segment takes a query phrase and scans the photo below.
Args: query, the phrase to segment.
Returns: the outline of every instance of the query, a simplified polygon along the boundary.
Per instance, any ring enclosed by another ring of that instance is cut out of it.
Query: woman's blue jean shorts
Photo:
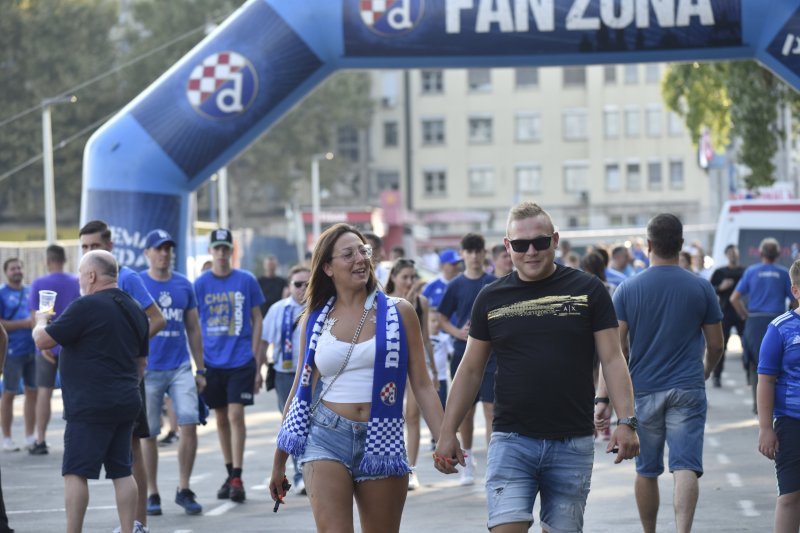
[[[301,467],[308,463],[315,461],[334,461],[343,465],[348,471],[355,482],[380,479],[388,477],[383,475],[377,476],[365,473],[359,466],[364,456],[368,422],[358,422],[347,419],[332,411],[320,402],[311,416],[309,432],[305,450],[299,461]]]

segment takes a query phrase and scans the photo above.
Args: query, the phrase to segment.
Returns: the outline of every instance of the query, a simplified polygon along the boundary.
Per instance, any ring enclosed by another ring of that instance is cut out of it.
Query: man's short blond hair
[[[792,285],[800,289],[800,258],[799,260],[794,261],[789,270],[790,277]]]
[[[546,218],[549,223],[552,232],[555,232],[555,228],[551,217],[547,211],[537,204],[533,202],[523,202],[511,208],[507,221],[507,233],[511,223],[515,221],[542,216]]]

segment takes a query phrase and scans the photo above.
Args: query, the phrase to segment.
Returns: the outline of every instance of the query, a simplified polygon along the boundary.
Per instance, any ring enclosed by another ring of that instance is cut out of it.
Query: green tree
[[[709,129],[716,151],[722,151],[734,137],[742,140],[741,148],[736,157],[751,169],[751,174],[745,177],[745,183],[748,188],[771,185],[774,181],[775,168],[772,160],[778,148],[779,138],[783,135],[778,120],[778,109],[787,102],[796,110],[799,96],[781,80],[752,60],[724,63],[697,63],[677,64],[670,66],[662,82],[662,94],[668,107],[683,118],[696,145],[705,128]]]

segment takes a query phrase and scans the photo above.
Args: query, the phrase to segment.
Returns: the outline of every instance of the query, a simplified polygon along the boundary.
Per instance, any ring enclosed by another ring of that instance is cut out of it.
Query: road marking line
[[[190,483],[195,483],[200,481],[206,478],[210,477],[211,473],[204,473],[202,474],[192,475],[190,479]]]
[[[724,381],[724,383],[726,386],[733,387],[737,386],[737,382],[735,380],[731,379],[728,379]]]
[[[229,501],[215,508],[208,512],[203,513],[206,516],[217,516],[221,515],[225,513],[229,510],[239,505],[235,502],[231,502]]]
[[[193,530],[188,530],[182,529],[180,530],[176,530],[172,533],[193,533]]]
[[[744,515],[748,517],[756,517],[762,514],[756,510],[754,502],[750,500],[740,500],[738,503],[739,507],[741,508]]]
[[[723,454],[717,454],[717,459],[719,463],[725,465],[730,464],[730,460],[727,455]]]
[[[729,484],[734,487],[737,488],[743,487],[743,482],[740,476],[736,473],[727,473],[726,478]]]
[[[740,389],[734,389],[734,394],[738,395],[742,395],[744,394],[744,390]]]
[[[258,485],[254,485],[250,487],[252,491],[253,490],[266,490],[268,489],[268,485],[264,484],[260,484]]]
[[[720,442],[717,438],[708,436],[706,439],[707,442],[710,447],[718,447],[720,446]]]
[[[6,514],[10,515],[34,514],[49,513],[64,513],[66,512],[65,508],[52,508],[48,509],[20,510],[13,510],[15,511],[8,510]],[[117,509],[115,505],[108,506],[91,506],[87,508],[87,511],[104,510],[115,510]]]

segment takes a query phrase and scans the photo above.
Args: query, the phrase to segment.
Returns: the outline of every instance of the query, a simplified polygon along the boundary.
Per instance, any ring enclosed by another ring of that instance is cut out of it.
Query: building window
[[[421,90],[422,94],[440,94],[444,92],[443,83],[443,70],[421,70]]]
[[[605,185],[606,191],[612,192],[616,192],[621,190],[620,168],[618,163],[609,163],[605,165]]]
[[[471,117],[468,119],[469,133],[469,142],[475,144],[484,144],[492,142],[492,117]]]
[[[675,189],[684,189],[684,169],[682,160],[671,160],[669,164],[670,176],[670,188]]]
[[[515,176],[517,187],[517,191],[520,193],[540,193],[542,189],[542,179],[541,166],[534,164],[520,164],[515,167]]]
[[[624,67],[624,78],[625,84],[638,84],[638,64],[625,64]]]
[[[627,181],[626,183],[628,191],[641,191],[641,170],[639,162],[629,162],[626,166],[626,175]]]
[[[640,110],[636,107],[625,108],[625,135],[628,137],[638,137],[640,134]]]
[[[619,110],[615,107],[606,107],[604,110],[604,122],[603,122],[605,138],[610,139],[620,137],[620,115]]]
[[[491,70],[482,68],[480,69],[468,69],[468,87],[471,92],[486,92],[491,91],[492,86],[491,81]]]
[[[541,141],[541,116],[537,113],[518,113],[515,117],[515,139],[519,142],[524,142]]]
[[[427,119],[422,121],[423,135],[423,144],[428,145],[437,145],[444,144],[445,140],[445,124],[443,119]]]
[[[482,196],[492,195],[495,190],[494,169],[489,166],[475,166],[468,169],[469,195]]]
[[[616,65],[606,65],[603,67],[604,79],[604,84],[616,84],[617,80],[617,70]]]
[[[383,123],[384,141],[384,147],[397,147],[399,143],[398,124],[396,121],[388,121]]]
[[[618,227],[623,225],[623,220],[624,220],[622,215],[617,214],[615,215],[610,215],[609,218],[609,225],[612,226],[616,226]]]
[[[393,171],[379,171],[376,175],[377,186],[379,191],[398,189],[400,184],[400,176],[399,172]]]
[[[648,188],[651,190],[658,190],[662,189],[662,166],[660,161],[655,160],[648,163]]]
[[[588,138],[588,115],[586,111],[581,109],[574,110],[567,110],[563,112],[563,138],[566,140],[584,140]]]
[[[673,112],[670,112],[668,116],[668,132],[670,136],[675,137],[682,136],[684,132],[684,125],[683,121],[680,116]]]
[[[646,128],[648,137],[660,137],[662,133],[662,112],[660,106],[649,106],[646,110]]]
[[[539,75],[538,68],[534,67],[522,67],[515,69],[515,87],[518,89],[531,89],[537,87],[539,84]]]
[[[446,171],[441,169],[430,170],[425,170],[423,174],[424,178],[424,188],[427,195],[436,196],[444,196],[447,192],[447,186]]]
[[[649,63],[645,65],[645,82],[652,84],[660,82],[660,73],[659,64],[655,63]]]
[[[586,84],[586,68],[582,66],[580,67],[563,67],[562,73],[563,77],[563,87],[584,87]]]
[[[346,160],[353,162],[358,162],[360,153],[358,129],[351,126],[339,127],[337,133],[337,155],[339,155]]]
[[[564,164],[564,188],[566,192],[583,192],[588,190],[588,181],[589,167],[587,163],[581,162],[570,162]]]

